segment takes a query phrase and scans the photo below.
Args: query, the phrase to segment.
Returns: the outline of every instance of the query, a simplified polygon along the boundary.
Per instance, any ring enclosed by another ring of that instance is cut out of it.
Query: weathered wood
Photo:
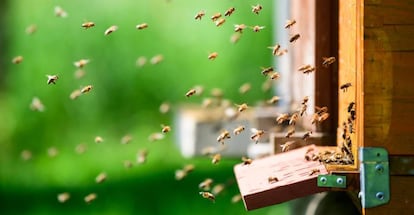
[[[375,27],[385,25],[410,25],[414,24],[414,1],[410,0],[373,0],[375,1],[369,0],[371,1],[365,1],[364,7],[365,12],[364,19],[364,26],[367,28],[371,27]]]
[[[364,39],[365,51],[403,51],[408,52],[406,51],[414,52],[414,43],[412,42],[414,33],[414,24],[410,25],[389,25],[372,28],[364,28]]]

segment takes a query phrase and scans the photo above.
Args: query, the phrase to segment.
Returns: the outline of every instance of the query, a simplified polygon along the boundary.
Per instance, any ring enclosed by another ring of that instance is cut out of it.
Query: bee
[[[211,20],[214,21],[218,20],[222,15],[220,14],[222,13],[218,13],[214,14],[212,17],[211,15]]]
[[[57,195],[57,199],[60,203],[64,203],[70,199],[70,194],[67,192],[63,192],[65,193],[61,193]]]
[[[168,102],[164,102],[160,105],[159,109],[160,113],[165,114],[169,112],[171,108],[169,103]]]
[[[226,20],[223,18],[218,19],[216,22],[215,20],[215,25],[218,27],[224,24]]]
[[[227,16],[231,16],[235,10],[235,9],[236,8],[232,7],[230,8],[226,11],[224,15]]]
[[[32,152],[28,150],[23,150],[21,153],[21,158],[25,161],[27,161],[31,159],[32,157]]]
[[[259,140],[264,134],[265,133],[264,130],[260,130],[252,128],[251,131],[253,133],[250,138],[251,138],[251,140],[255,141],[256,145],[257,144]]]
[[[304,102],[301,106],[300,111],[299,109],[300,115],[301,116],[303,116],[304,112],[305,114],[307,109],[307,104],[305,103]]]
[[[87,149],[86,145],[82,143],[81,143],[79,144],[75,147],[75,149],[76,153],[81,154],[85,153]]]
[[[260,4],[256,4],[258,5],[252,6],[252,12],[258,15],[261,10],[262,10],[262,6]]]
[[[297,70],[302,72],[307,70],[313,67],[309,64],[305,64],[307,65],[304,65],[298,68],[299,69]]]
[[[261,88],[263,92],[266,92],[270,90],[272,86],[273,82],[272,84],[272,80],[269,79],[263,82]]]
[[[43,104],[39,98],[35,97],[32,100],[31,104],[30,105],[30,109],[34,111],[36,111],[43,112],[44,110],[45,109]]]
[[[162,129],[162,133],[167,133],[171,131],[171,127],[167,125],[162,125],[164,124],[161,125]]]
[[[57,79],[58,81],[58,76],[56,75],[47,75],[46,77],[48,78],[47,83],[48,84],[52,84],[50,83],[56,84]]]
[[[213,104],[213,100],[210,98],[204,98],[201,105],[203,108],[207,108],[211,106]]]
[[[296,34],[292,36],[291,36],[289,40],[290,43],[292,43],[296,41],[300,38],[300,34]]]
[[[252,159],[248,158],[243,156],[241,159],[242,160],[244,165],[250,165],[252,163]]]
[[[221,154],[217,153],[218,154],[213,155],[212,160],[212,164],[218,164],[220,162],[221,158]]]
[[[320,171],[319,169],[312,169],[310,174],[308,175],[310,176],[314,175],[321,172]]]
[[[352,84],[348,82],[349,83],[346,83],[340,86],[340,89],[344,91],[342,92],[347,92],[347,89],[352,86]]]
[[[144,164],[146,162],[148,154],[148,151],[146,149],[142,149],[143,150],[139,150],[137,153],[136,158],[136,162],[139,164]]]
[[[306,141],[310,136],[312,133],[312,131],[308,131],[303,135],[302,139]]]
[[[73,100],[77,98],[82,94],[81,90],[77,89],[75,90],[71,93],[69,97]]]
[[[288,120],[289,119],[289,115],[287,114],[280,114],[276,119],[276,120],[278,124],[282,124],[283,122]]]
[[[108,35],[117,30],[118,28],[118,26],[114,25],[112,26],[111,26],[107,29],[105,30],[104,35]]]
[[[33,24],[32,24],[28,26],[25,31],[26,33],[26,34],[30,35],[34,34],[37,30],[37,25]]]
[[[244,111],[248,108],[248,105],[246,103],[242,103],[244,104],[238,105],[236,103],[236,105],[238,108],[238,112],[240,112],[240,113]]]
[[[289,149],[291,145],[295,143],[295,141],[288,141],[284,143],[285,144],[280,145],[282,153],[283,152],[287,152]]]
[[[195,167],[193,164],[188,164],[184,166],[183,169],[186,173],[189,173],[193,171]]]
[[[334,57],[322,57],[323,63],[322,61],[322,65],[325,67],[328,67],[329,65],[334,63],[336,60],[336,58]]]
[[[163,55],[159,54],[154,56],[150,59],[150,63],[153,65],[159,64],[159,63],[163,61],[164,58]]]
[[[275,68],[271,67],[264,68],[262,66],[261,70],[262,68],[262,72],[261,73],[265,76],[269,75],[270,74],[275,70],[273,69]]]
[[[134,165],[133,164],[130,160],[125,160],[124,163],[124,167],[129,169],[130,168]]]
[[[318,113],[314,113],[312,116],[311,120],[311,124],[315,124],[318,120],[319,122],[319,114]]]
[[[299,115],[296,111],[290,118],[289,125],[295,125],[299,117]]]
[[[190,89],[185,95],[187,98],[194,95],[196,92],[196,90],[194,89]]]
[[[164,134],[162,133],[157,132],[155,133],[150,134],[150,137],[149,135],[148,140],[152,142],[155,141],[162,140],[164,138]]]
[[[82,23],[81,27],[85,28],[83,29],[88,29],[94,27],[95,25],[95,23],[93,22],[89,22],[91,21],[83,23]]]
[[[198,20],[196,19],[201,20],[204,15],[205,15],[205,11],[203,10],[199,11],[195,16],[195,20]]]
[[[272,49],[272,54],[275,55],[276,55],[276,54],[280,49],[281,48],[280,44],[276,44],[276,45],[268,47],[268,48]]]
[[[206,190],[204,191],[209,190],[210,190],[210,188],[213,182],[213,179],[209,178],[207,178],[199,184],[199,189]]]
[[[268,104],[276,104],[280,99],[280,97],[276,96],[274,96],[268,100],[267,101]]]
[[[280,180],[278,178],[273,176],[269,176],[268,179],[268,183],[272,184],[273,183],[277,182]]]
[[[67,12],[60,7],[61,6],[57,6],[54,8],[54,12],[57,17],[61,17],[63,18],[67,17]]]
[[[235,24],[234,26],[234,30],[235,32],[239,32],[242,33],[242,32],[246,27],[246,25],[244,24]]]
[[[280,78],[280,74],[278,72],[274,72],[270,75],[270,79],[275,80],[276,80]]]
[[[89,63],[90,60],[88,59],[81,59],[78,61],[74,62],[74,65],[78,68],[82,68]]]
[[[239,33],[234,33],[230,38],[230,42],[234,44],[238,42],[241,37],[241,34]]]
[[[291,19],[293,20],[287,20],[285,25],[285,29],[289,29],[290,28],[295,24],[296,24],[296,20],[295,20]]]
[[[146,23],[142,23],[137,25],[136,24],[136,29],[141,30],[148,28],[148,24]]]
[[[182,170],[183,169],[179,169],[175,171],[175,178],[177,181],[181,180],[187,176],[187,175],[186,171]]]
[[[240,201],[242,197],[241,196],[240,194],[238,194],[234,195],[231,199],[231,202],[234,203],[236,203]]]
[[[99,174],[95,179],[96,183],[101,183],[105,181],[107,177],[107,174],[103,172]]]
[[[329,113],[325,113],[327,112],[323,113],[319,116],[318,121],[318,122],[322,122],[326,120],[329,116]]]
[[[244,131],[245,129],[245,127],[241,125],[239,126],[233,130],[233,134],[236,135],[237,135]]]
[[[209,60],[213,60],[217,58],[218,54],[217,52],[213,52],[209,54],[208,57]]]
[[[13,64],[19,64],[23,61],[23,57],[21,56],[17,56],[13,58],[12,61]]]
[[[132,140],[132,136],[128,134],[126,135],[121,138],[121,144],[127,144],[131,142]]]
[[[225,130],[223,130],[217,138],[217,141],[223,144],[224,144],[224,140],[226,139],[230,139],[231,137],[229,131]]]
[[[289,51],[286,49],[281,50],[277,51],[274,55],[279,56],[281,56],[287,53]]]
[[[48,148],[47,152],[50,157],[56,157],[57,156],[59,152],[57,148],[55,147],[51,147],[49,148]]]
[[[76,79],[79,79],[85,76],[85,71],[83,69],[79,69],[75,71],[74,75]]]
[[[212,191],[211,191],[213,195],[218,195],[224,190],[225,186],[224,184],[219,184],[215,185],[212,189]]]
[[[306,104],[309,100],[309,96],[305,96],[303,99],[301,104]]]
[[[288,131],[285,136],[286,138],[290,138],[295,132],[295,128],[293,127],[291,127]]]
[[[244,94],[247,93],[251,88],[251,84],[249,83],[245,83],[239,88],[239,92],[242,94]]]
[[[252,27],[253,31],[255,32],[259,32],[266,27],[264,26],[260,26],[256,25]]]
[[[91,203],[93,201],[97,198],[97,194],[95,193],[90,193],[92,194],[88,194],[88,195],[84,197],[84,201],[87,203]]]
[[[210,199],[211,201],[215,202],[215,197],[212,193],[208,192],[204,191],[206,192],[199,192],[199,193],[202,197],[206,199]]]
[[[348,106],[347,108],[347,112],[350,113],[354,110],[355,102],[351,102]]]
[[[328,108],[326,106],[322,107],[315,106],[316,113],[319,115],[320,115],[324,113],[328,112]]]
[[[88,85],[86,86],[81,89],[81,93],[85,94],[86,93],[90,92],[92,90],[93,86],[92,85]]]

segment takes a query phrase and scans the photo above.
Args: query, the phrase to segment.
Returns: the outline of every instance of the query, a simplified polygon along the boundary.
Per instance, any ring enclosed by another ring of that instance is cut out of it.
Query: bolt
[[[336,182],[338,183],[336,184],[343,184],[344,182],[345,181],[341,178],[337,178]]]
[[[327,178],[326,177],[322,177],[321,176],[320,181],[322,184],[326,184],[327,182]]]
[[[383,173],[384,172],[384,168],[381,164],[377,164],[375,167],[375,168],[378,174],[379,173]]]
[[[376,198],[380,200],[383,200],[384,198],[384,193],[382,192],[377,192],[376,194]]]

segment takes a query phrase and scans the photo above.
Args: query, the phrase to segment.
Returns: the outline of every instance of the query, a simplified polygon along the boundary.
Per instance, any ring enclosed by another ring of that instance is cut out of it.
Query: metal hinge
[[[388,153],[385,148],[370,147],[363,147],[359,149],[360,173],[360,185],[361,191],[359,192],[359,196],[361,199],[361,203],[363,208],[369,208],[374,207],[388,203],[390,199],[389,171]]]

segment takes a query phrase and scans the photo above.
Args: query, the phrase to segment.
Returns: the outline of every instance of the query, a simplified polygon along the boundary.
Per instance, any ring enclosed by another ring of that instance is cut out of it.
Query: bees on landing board
[[[81,59],[78,61],[74,62],[74,65],[78,68],[82,68],[89,63],[90,60],[88,59]]]
[[[87,29],[91,28],[95,26],[95,23],[90,21],[82,23],[81,27],[85,28],[83,29]]]
[[[215,21],[215,25],[218,27],[224,24],[226,20],[223,18],[221,18]]]
[[[289,125],[295,125],[299,117],[299,115],[296,111],[295,114],[294,112],[290,118],[289,123]]]
[[[236,8],[232,7],[230,8],[226,11],[224,15],[226,16],[230,16],[234,13],[235,9]]]
[[[205,180],[200,183],[198,187],[200,187],[198,188],[206,191],[211,189],[210,188],[213,182],[213,179],[209,178],[206,178]]]
[[[293,20],[287,20],[285,25],[285,29],[289,29],[290,28],[295,24],[296,24],[296,20],[292,19]]]
[[[250,138],[257,144],[259,140],[264,134],[265,133],[264,130],[260,130],[253,128],[251,130],[252,134],[253,133]]]
[[[254,32],[259,32],[266,27],[264,26],[255,25],[255,26],[252,27],[252,28]]]
[[[246,27],[246,25],[244,24],[235,24],[234,27],[234,31],[237,32],[242,33],[243,31]]]
[[[272,184],[273,183],[280,181],[279,180],[277,177],[273,176],[269,176],[268,179],[268,183]]]
[[[105,36],[110,34],[118,29],[118,26],[114,25],[112,26],[109,27],[109,28],[105,30],[104,34]]]
[[[83,94],[87,93],[91,91],[93,87],[92,85],[88,85],[86,86],[81,89],[81,93]]]
[[[217,142],[221,142],[219,143],[224,144],[225,139],[229,139],[231,138],[230,133],[229,131],[225,130],[223,130],[219,135],[217,138]]]
[[[242,125],[239,126],[233,130],[233,134],[236,135],[237,135],[244,131],[245,129],[246,128]]]
[[[252,163],[252,159],[250,158],[244,157],[244,156],[240,159],[243,161],[243,165],[250,165]]]
[[[269,103],[267,104],[276,104],[280,99],[280,97],[276,96],[274,96],[265,102]]]
[[[169,112],[171,108],[170,103],[166,102],[164,102],[160,105],[159,109],[160,113],[165,114]]]
[[[218,53],[217,52],[213,52],[209,54],[208,57],[209,60],[213,60],[217,58],[218,57]]]
[[[312,169],[310,174],[308,175],[310,176],[314,175],[321,172],[320,171],[319,169]]]
[[[17,56],[13,58],[12,61],[13,64],[19,64],[23,61],[23,57],[21,56]]]
[[[143,23],[136,25],[136,27],[137,30],[142,30],[148,28],[148,24],[146,23]]]
[[[150,59],[150,63],[153,65],[154,65],[158,64],[164,60],[164,59],[163,55],[159,54],[154,56]]]
[[[196,92],[196,90],[194,89],[190,89],[185,95],[187,98],[193,96]]]
[[[271,67],[264,68],[262,66],[261,70],[262,68],[262,72],[261,73],[265,76],[269,75],[270,74],[275,70],[273,69],[275,68]]]
[[[107,174],[103,172],[99,174],[95,179],[96,183],[101,183],[105,181],[107,177]]]
[[[161,125],[162,129],[162,133],[167,133],[171,131],[171,127],[167,125],[162,125],[164,124]]]
[[[309,137],[310,139],[310,135],[312,134],[312,131],[308,131],[303,135],[302,139],[306,141]]]
[[[127,144],[131,142],[132,140],[132,136],[128,134],[126,135],[121,138],[121,144]]]
[[[295,143],[295,141],[288,141],[284,143],[285,144],[280,145],[282,153],[283,152],[287,152],[289,149],[291,145]]]
[[[295,127],[291,127],[288,131],[285,136],[286,138],[290,138],[295,132]]]
[[[212,193],[205,191],[203,192],[199,192],[199,193],[203,198],[208,199],[209,199],[213,202],[215,202],[215,197]]]
[[[244,84],[240,86],[239,90],[240,94],[244,94],[248,92],[251,88],[251,84],[249,83],[244,83]]]
[[[74,100],[75,99],[79,97],[79,95],[80,97],[82,93],[81,90],[77,89],[75,90],[71,93],[69,97],[70,97],[70,99]]]
[[[52,83],[55,84],[56,84],[57,79],[58,81],[58,76],[56,75],[46,75],[47,79],[48,79],[47,82],[48,85]]]
[[[212,164],[218,164],[220,162],[221,158],[221,154],[218,153],[212,156],[212,162],[211,160]]]
[[[287,114],[280,114],[276,119],[277,123],[280,124],[281,124],[285,121],[289,120],[289,115]]]
[[[237,105],[236,103],[236,105],[238,109],[239,114],[240,113],[248,109],[249,106],[245,103],[244,103],[240,105]]]
[[[100,136],[96,136],[94,140],[95,143],[100,143],[104,141],[102,137]]]
[[[65,193],[60,193],[57,195],[57,199],[60,203],[64,203],[70,199],[70,194],[67,192],[63,192]]]
[[[142,149],[143,150],[139,150],[137,153],[136,158],[136,162],[139,164],[144,164],[146,162],[148,154],[148,151],[146,149]]]
[[[260,4],[256,4],[258,5],[252,6],[252,12],[258,15],[261,10],[263,9],[261,5]]]
[[[327,68],[329,65],[333,64],[336,60],[336,58],[334,57],[322,57],[323,62],[322,63],[323,66]]]
[[[348,88],[352,86],[352,84],[348,82],[349,83],[346,83],[340,86],[340,88],[343,92],[347,92]]]
[[[271,72],[270,79],[275,80],[279,79],[280,78],[280,74],[277,72],[273,72],[272,74]]]
[[[57,17],[59,17],[64,18],[68,16],[66,15],[68,15],[66,11],[61,8],[60,6],[56,6],[54,9],[54,12]]]
[[[291,36],[289,40],[290,43],[292,43],[296,41],[300,38],[300,34],[296,34],[292,36]]]
[[[39,98],[35,97],[32,100],[31,104],[30,105],[30,109],[34,111],[36,111],[43,112],[44,110],[45,109],[43,104]]]
[[[205,17],[205,11],[203,10],[199,11],[195,16],[195,20],[201,20],[204,15]]]
[[[90,193],[92,194],[88,194],[88,195],[84,197],[84,201],[89,204],[90,203],[93,201],[97,198],[97,194],[95,193]]]
[[[304,65],[298,68],[298,70],[304,73],[304,74],[308,74],[316,70],[316,68],[308,64]]]
[[[34,34],[37,30],[37,25],[33,24],[29,25],[25,30],[26,34],[30,35]]]
[[[218,13],[214,14],[212,17],[211,15],[211,19],[213,22],[216,21],[222,16],[221,13]]]

